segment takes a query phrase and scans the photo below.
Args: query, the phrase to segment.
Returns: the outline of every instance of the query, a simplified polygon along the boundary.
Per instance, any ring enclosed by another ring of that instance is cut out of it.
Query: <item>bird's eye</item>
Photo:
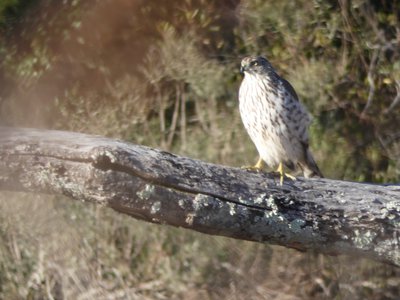
[[[249,64],[252,66],[258,66],[259,64],[257,61],[253,61]]]

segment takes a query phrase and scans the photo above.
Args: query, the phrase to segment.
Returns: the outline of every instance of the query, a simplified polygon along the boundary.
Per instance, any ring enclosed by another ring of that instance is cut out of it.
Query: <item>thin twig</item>
[[[370,88],[369,87],[369,92],[367,102],[361,114],[361,117],[364,117],[372,104],[375,93],[374,73],[375,71],[376,65],[379,59],[380,49],[381,48],[376,48],[378,49],[374,49],[369,67],[368,72],[367,78]]]
[[[396,106],[400,101],[400,80],[395,79],[396,88],[396,92],[397,92],[396,96],[393,100],[390,106],[384,112],[384,114],[387,114],[391,112]]]
[[[173,140],[176,130],[179,113],[180,100],[181,96],[181,91],[178,83],[176,86],[176,97],[174,107],[174,111],[173,113],[171,127],[170,125],[169,132],[167,142],[167,148],[165,149],[170,149],[170,148],[172,145]]]

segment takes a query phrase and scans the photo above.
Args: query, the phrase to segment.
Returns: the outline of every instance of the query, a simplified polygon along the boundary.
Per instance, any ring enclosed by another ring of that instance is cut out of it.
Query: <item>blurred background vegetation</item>
[[[238,69],[241,57],[251,54],[266,55],[282,76],[290,81],[314,118],[310,131],[313,151],[324,174],[330,178],[381,183],[400,182],[400,2],[388,0],[284,0],[280,1],[244,0],[146,0],[0,0],[0,125],[50,128],[105,135],[159,148],[179,154],[226,165],[237,166],[255,163],[257,153],[242,126],[238,112],[237,93],[241,78]],[[203,235],[174,228],[143,223],[105,209],[54,197],[2,192],[0,196],[0,299],[398,299],[400,292],[400,271],[393,267],[370,261],[345,257],[330,257],[272,246]]]

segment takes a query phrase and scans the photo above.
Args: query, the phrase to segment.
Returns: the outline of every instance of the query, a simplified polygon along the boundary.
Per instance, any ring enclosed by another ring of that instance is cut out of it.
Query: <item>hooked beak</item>
[[[240,72],[243,76],[246,69],[244,66],[241,66],[240,68]]]

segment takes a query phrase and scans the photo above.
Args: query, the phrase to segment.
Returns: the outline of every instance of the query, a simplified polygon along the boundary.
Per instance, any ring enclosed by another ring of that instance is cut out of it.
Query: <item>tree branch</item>
[[[0,128],[0,189],[65,195],[76,200],[88,201],[110,207],[117,211],[145,221],[183,227],[209,234],[226,236],[239,239],[272,243],[305,251],[310,249],[330,255],[345,254],[363,256],[400,266],[400,185],[389,186],[321,179],[299,179],[295,181],[286,180],[283,186],[279,186],[279,178],[272,174],[261,174],[235,168],[211,164],[189,158],[181,157],[162,151],[102,137],[69,132],[29,129]]]

